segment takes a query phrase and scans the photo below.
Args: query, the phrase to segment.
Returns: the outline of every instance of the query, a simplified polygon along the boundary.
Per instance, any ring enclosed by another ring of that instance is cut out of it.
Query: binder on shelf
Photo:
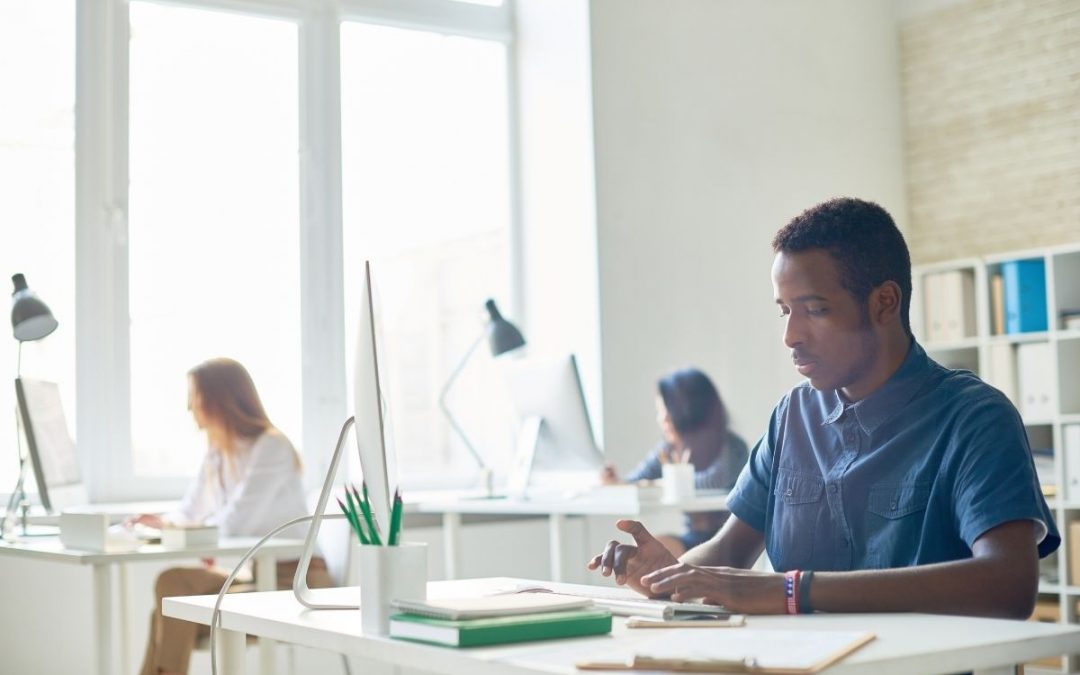
[[[1005,334],[1005,313],[1004,282],[1002,274],[996,273],[991,278],[991,308],[992,330],[992,335],[1001,335]]]
[[[1068,424],[1063,427],[1063,457],[1065,464],[1065,499],[1071,502],[1080,501],[1080,424]],[[1076,560],[1080,564],[1080,556]]]
[[[1013,404],[1019,408],[1019,399],[1017,392],[1016,362],[1012,343],[995,343],[989,346],[989,361],[986,376],[982,379],[1002,392]]]
[[[925,280],[924,304],[926,313],[927,341],[932,344],[954,342],[974,336],[976,332],[974,290],[974,273],[970,270],[952,270],[927,275]]]
[[[1007,261],[1001,265],[1004,288],[1005,320],[1005,331],[1009,334],[1044,331],[1048,329],[1045,264],[1042,259]]]
[[[1019,403],[1018,408],[1025,421],[1051,419],[1057,411],[1057,397],[1053,385],[1053,378],[1054,357],[1051,344],[1047,342],[1036,342],[1017,345],[1017,372]]]

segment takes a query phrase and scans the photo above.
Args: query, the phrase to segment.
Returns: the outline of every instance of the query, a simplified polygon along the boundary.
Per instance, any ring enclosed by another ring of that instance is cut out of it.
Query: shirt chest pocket
[[[867,509],[868,513],[866,525],[868,560],[870,567],[881,568],[901,567],[911,565],[914,552],[918,550],[924,528],[924,522],[931,492],[929,483],[907,483],[872,486],[868,495]]]
[[[767,547],[771,561],[775,569],[784,570],[807,567],[812,568],[816,535],[823,508],[824,480],[819,476],[781,468],[777,472],[777,480],[774,490],[775,499],[772,526],[767,528],[768,535]]]
[[[912,483],[899,485],[880,485],[872,487],[869,494],[867,507],[869,512],[886,519],[894,520],[923,511],[927,508],[930,495],[930,483]]]

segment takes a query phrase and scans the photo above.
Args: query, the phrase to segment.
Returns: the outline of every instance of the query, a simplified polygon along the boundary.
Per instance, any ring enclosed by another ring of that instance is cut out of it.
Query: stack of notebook
[[[552,594],[508,594],[494,596],[427,601],[395,601],[394,606],[400,613],[393,615],[390,621],[390,637],[447,646],[464,647],[603,634],[610,632],[612,623],[611,613],[604,609],[595,608],[590,599]]]

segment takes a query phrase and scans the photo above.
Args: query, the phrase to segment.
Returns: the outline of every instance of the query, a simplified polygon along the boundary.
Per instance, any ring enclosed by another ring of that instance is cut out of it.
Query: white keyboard
[[[676,614],[691,613],[727,613],[723,606],[717,605],[646,598],[629,589],[596,586],[585,589],[575,584],[564,584],[553,582],[520,584],[514,588],[512,592],[549,592],[580,597],[587,597],[593,600],[596,605],[610,609],[613,614],[622,615],[636,615],[660,617],[671,620]]]

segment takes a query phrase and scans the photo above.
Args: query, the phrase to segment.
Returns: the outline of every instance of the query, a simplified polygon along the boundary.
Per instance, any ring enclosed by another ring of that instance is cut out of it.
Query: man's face
[[[785,321],[784,342],[791,350],[796,369],[818,390],[843,389],[850,399],[859,400],[868,393],[863,386],[878,356],[877,338],[870,322],[868,312],[841,283],[839,269],[833,258],[825,250],[813,249],[798,253],[780,253],[775,257],[772,274],[776,302]]]

